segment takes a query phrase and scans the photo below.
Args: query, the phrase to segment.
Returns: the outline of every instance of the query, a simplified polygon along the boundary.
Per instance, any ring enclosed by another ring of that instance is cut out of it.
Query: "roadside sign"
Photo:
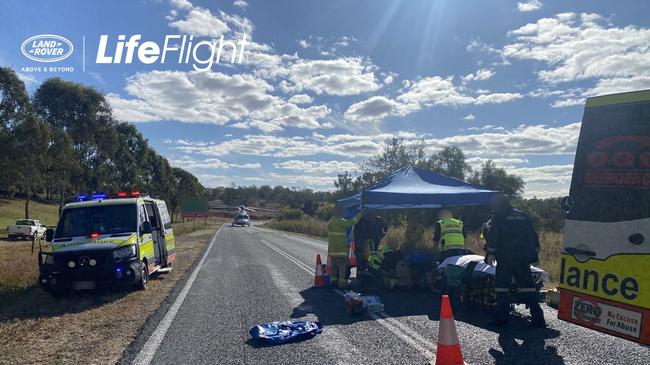
[[[206,213],[207,215],[208,209],[208,199],[201,197],[191,197],[187,198],[183,198],[180,205],[181,207],[181,211],[183,214],[188,213]]]

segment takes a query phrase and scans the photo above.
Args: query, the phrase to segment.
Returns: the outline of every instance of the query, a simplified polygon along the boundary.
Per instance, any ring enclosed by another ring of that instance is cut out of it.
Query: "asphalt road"
[[[151,320],[125,355],[124,362],[147,364],[248,364],[270,363],[367,364],[426,364],[435,360],[440,298],[431,293],[393,292],[380,294],[386,310],[378,315],[347,316],[341,293],[336,290],[311,288],[316,253],[326,254],[326,242],[254,227],[246,228],[224,226],[216,235],[196,270]],[[470,364],[650,364],[650,348],[557,320],[557,311],[543,305],[549,329],[529,330],[524,319],[516,319],[506,328],[498,331],[487,326],[485,316],[479,312],[455,313],[456,323],[465,361]],[[311,340],[270,347],[260,346],[250,340],[248,330],[257,323],[289,319],[321,320],[325,327],[324,332]]]

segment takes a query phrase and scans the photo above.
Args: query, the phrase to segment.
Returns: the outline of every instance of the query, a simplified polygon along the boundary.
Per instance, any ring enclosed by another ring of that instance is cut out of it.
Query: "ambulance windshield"
[[[56,234],[54,238],[62,238],[84,236],[92,233],[105,234],[136,232],[137,228],[137,206],[134,204],[119,204],[115,205],[88,206],[86,207],[68,208],[63,211],[56,230]]]

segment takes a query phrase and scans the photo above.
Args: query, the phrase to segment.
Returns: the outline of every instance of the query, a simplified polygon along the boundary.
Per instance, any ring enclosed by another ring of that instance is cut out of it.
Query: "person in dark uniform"
[[[531,315],[531,327],[544,327],[546,324],[543,316],[543,312],[536,297],[536,290],[531,276],[530,265],[538,261],[539,241],[531,220],[526,213],[511,207],[509,199],[504,195],[496,195],[490,203],[494,213],[485,230],[486,246],[486,255],[485,262],[492,265],[496,262],[495,291],[497,299],[497,312],[495,317],[488,323],[496,326],[504,325],[508,322],[510,303],[510,288],[513,278],[519,291],[530,309]]]
[[[369,250],[372,254],[377,251],[380,243],[388,230],[388,226],[385,221],[372,210],[367,210],[362,219],[354,226],[354,234],[356,246],[355,254],[357,261],[357,270],[358,272],[366,270],[366,258],[364,254],[365,247],[369,246]]]

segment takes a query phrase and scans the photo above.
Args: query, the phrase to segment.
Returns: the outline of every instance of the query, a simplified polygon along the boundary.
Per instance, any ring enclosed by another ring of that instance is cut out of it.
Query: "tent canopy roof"
[[[359,206],[354,203],[359,202],[364,207],[378,209],[429,208],[440,208],[446,206],[461,206],[486,205],[497,192],[467,183],[461,180],[449,177],[407,165],[392,173],[371,187],[361,192],[359,201],[358,193],[351,197],[340,200],[336,203],[348,209]]]

